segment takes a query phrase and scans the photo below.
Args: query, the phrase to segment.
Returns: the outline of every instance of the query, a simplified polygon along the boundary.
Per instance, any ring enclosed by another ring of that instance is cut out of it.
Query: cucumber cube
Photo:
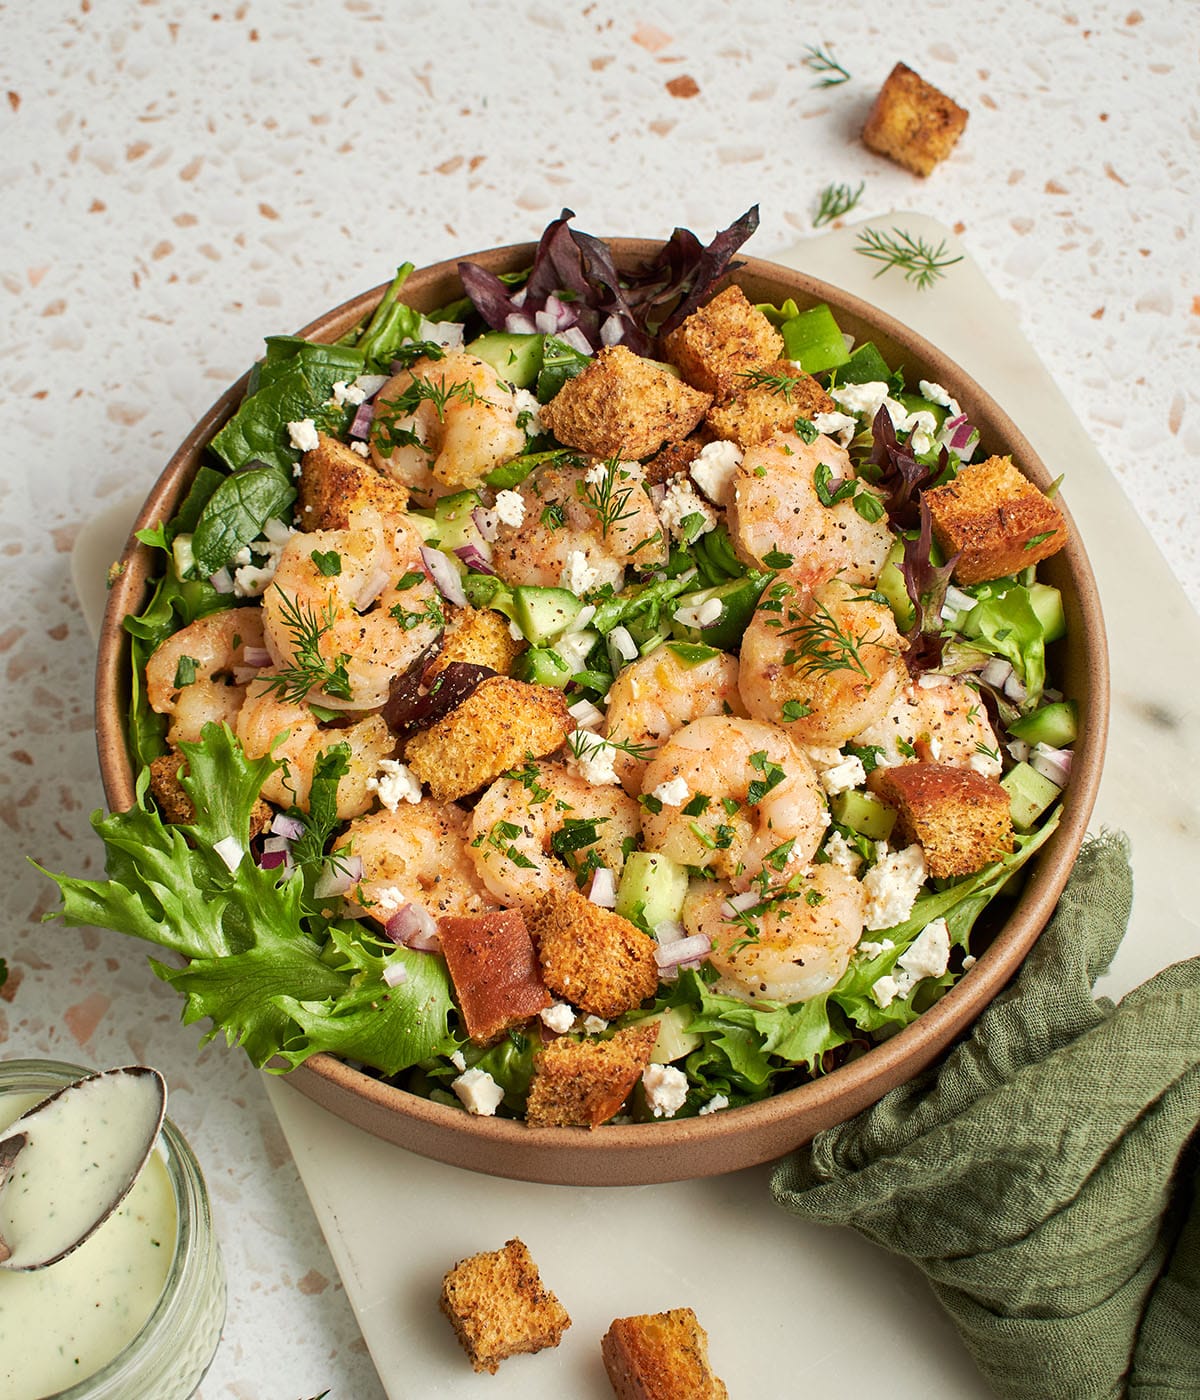
[[[502,379],[518,388],[529,388],[535,383],[543,363],[544,336],[540,334],[523,334],[500,331],[489,331],[480,336],[465,347],[467,352],[491,365]]]
[[[567,589],[549,587],[519,586],[513,589],[513,617],[527,639],[536,646],[543,644],[567,630],[584,608],[582,601]]]
[[[1061,789],[1027,763],[1018,763],[1000,782],[1009,793],[1013,825],[1018,832],[1030,831],[1040,816],[1061,796]]]
[[[1042,627],[1047,642],[1055,641],[1066,635],[1067,630],[1061,594],[1059,590],[1047,584],[1035,582],[1029,586],[1030,604]]]
[[[828,305],[821,303],[784,322],[780,329],[784,344],[784,357],[798,362],[807,373],[815,374],[846,364],[850,358],[843,336]]]
[[[897,816],[896,811],[871,794],[853,789],[836,794],[829,802],[833,817],[840,824],[848,827],[871,840],[887,840],[891,835]]]
[[[646,1020],[659,1022],[659,1034],[650,1058],[652,1063],[665,1064],[683,1058],[702,1045],[702,1037],[684,1029],[693,1017],[692,1012],[682,1007],[673,1007]]]
[[[1077,735],[1077,707],[1074,701],[1067,700],[1042,706],[1009,725],[1009,734],[1032,745],[1042,743],[1054,748],[1062,748],[1075,742]]]
[[[687,871],[681,864],[662,854],[649,852],[633,852],[627,858],[618,887],[615,908],[618,914],[652,931],[659,923],[679,921],[688,884]]]
[[[553,650],[542,647],[532,647],[518,655],[511,668],[511,675],[515,679],[529,683],[564,689],[570,681],[573,673],[571,667]]]

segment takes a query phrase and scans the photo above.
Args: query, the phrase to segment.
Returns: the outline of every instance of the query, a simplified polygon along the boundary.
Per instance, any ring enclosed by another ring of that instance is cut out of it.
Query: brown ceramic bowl
[[[1084,837],[1100,779],[1108,716],[1108,663],[1100,606],[1092,573],[1073,523],[1067,547],[1043,565],[1043,576],[1063,592],[1069,632],[1054,648],[1052,671],[1058,685],[1079,704],[1081,732],[1060,827],[1030,864],[1024,890],[976,965],[934,1006],[893,1038],[823,1078],[752,1105],[697,1118],[598,1129],[528,1128],[522,1122],[474,1116],[391,1087],[322,1053],[288,1075],[289,1083],[326,1109],[384,1139],[431,1158],[490,1174],[545,1183],[583,1185],[654,1183],[729,1172],[776,1158],[866,1107],[928,1065],[1002,990],[1038,937],[1056,903]],[[982,454],[1009,453],[1027,476],[1044,489],[1058,472],[1047,471],[1015,424],[986,393],[933,345],[869,304],[824,282],[751,258],[733,275],[752,302],[829,303],[844,331],[874,340],[888,361],[947,387],[982,434]],[[123,557],[124,569],[109,595],[99,648],[96,703],[99,759],[110,808],[124,810],[134,800],[134,780],[123,725],[128,699],[126,614],[140,611],[148,597],[151,551],[130,536]],[[194,478],[206,445],[239,404],[247,385],[244,378],[228,389],[185,439],[149,495],[134,525],[137,530],[170,518]],[[454,259],[418,271],[405,286],[405,299],[419,309],[431,309],[461,295]],[[379,287],[325,313],[300,333],[310,338],[334,341],[374,308],[385,288]],[[528,267],[535,245],[525,243],[472,256],[497,273]],[[646,240],[613,240],[618,266],[636,266],[660,246]]]

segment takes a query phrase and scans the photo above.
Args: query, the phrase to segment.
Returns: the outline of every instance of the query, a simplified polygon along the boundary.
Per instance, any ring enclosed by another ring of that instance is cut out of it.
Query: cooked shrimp
[[[325,707],[355,710],[379,708],[387,698],[390,680],[439,636],[445,623],[440,593],[421,572],[419,562],[420,535],[404,516],[383,516],[371,509],[351,513],[350,528],[291,535],[284,547],[272,582],[262,597],[267,647],[279,668],[293,670],[308,699]]]
[[[642,775],[661,742],[686,724],[704,715],[746,715],[737,684],[738,661],[734,656],[722,652],[695,663],[689,663],[668,643],[622,669],[609,692],[605,735],[629,746],[629,750],[617,750],[612,763],[626,792],[635,797],[642,791]]]
[[[454,804],[439,805],[427,797],[396,812],[381,810],[358,817],[335,842],[334,851],[345,849],[362,860],[363,874],[348,898],[366,908],[371,917],[383,925],[405,903],[417,903],[433,916],[478,914],[495,907],[480,882],[463,841],[469,816]]]
[[[204,724],[211,722],[234,724],[246,694],[245,676],[254,670],[246,661],[246,648],[261,651],[264,645],[262,616],[258,608],[234,608],[198,619],[159,644],[146,665],[147,699],[155,712],[171,716],[166,738],[170,745],[199,741]]]
[[[599,864],[620,875],[629,841],[636,840],[639,830],[638,804],[614,787],[594,787],[556,763],[527,764],[520,777],[501,777],[484,792],[472,814],[468,849],[482,883],[504,905],[532,902],[551,890],[576,889],[575,873],[551,847],[555,834],[573,827],[571,839],[579,842],[569,854],[577,867]]]
[[[751,715],[785,726],[797,743],[804,746],[839,745],[882,717],[906,676],[899,635],[890,609],[840,578],[809,588],[801,570],[782,574],[766,591],[743,637],[739,668],[739,690]]]
[[[892,766],[921,761],[972,768],[988,777],[999,777],[1001,770],[999,743],[978,691],[960,678],[928,673],[900,688],[884,716],[855,736],[855,744],[879,746],[883,751],[878,762]]]
[[[373,804],[367,783],[378,771],[380,760],[392,754],[396,740],[381,717],[373,714],[346,728],[322,728],[308,705],[279,698],[268,686],[275,672],[265,671],[250,686],[237,718],[236,734],[247,756],[254,759],[271,753],[285,765],[270,775],[262,789],[262,797],[280,806],[295,805],[306,811],[316,763],[320,753],[340,743],[349,744],[350,758],[347,774],[340,779],[337,795],[337,816],[343,821],[362,814]]]
[[[493,567],[504,580],[512,585],[567,586],[577,593],[607,584],[620,588],[626,564],[649,570],[667,559],[666,536],[646,490],[642,469],[637,462],[596,463],[586,467],[542,466],[518,488],[526,510],[520,526],[501,526],[493,552]],[[582,588],[572,576],[573,569],[587,569],[588,581]]]
[[[683,864],[714,871],[717,875],[744,883],[761,872],[765,863],[781,871],[805,865],[815,852],[828,823],[825,803],[809,761],[782,728],[756,720],[706,715],[686,725],[664,743],[643,774],[643,791],[662,803],[660,811],[643,810],[642,821],[644,845]]]
[[[878,520],[869,523],[848,498],[826,507],[818,496],[815,475],[824,463],[835,480],[855,476],[847,452],[823,434],[807,444],[796,434],[777,434],[763,444],[749,448],[738,466],[727,516],[729,532],[736,552],[744,561],[760,567],[773,550],[792,556],[798,574],[809,584],[819,583],[837,574],[850,581],[875,584],[892,542],[892,535],[882,511]]]
[[[865,895],[858,881],[832,864],[818,864],[768,888],[759,902],[738,914],[726,904],[732,889],[727,883],[693,880],[683,907],[683,921],[689,934],[701,934],[711,939],[713,948],[707,960],[720,975],[711,990],[752,1002],[761,1000],[787,1004],[804,1001],[829,990],[839,981],[864,928]]]
[[[478,485],[485,474],[523,451],[527,439],[517,421],[520,405],[514,392],[489,364],[458,349],[437,360],[423,358],[391,378],[378,393],[370,440],[372,457],[378,466],[409,489],[417,504],[428,505],[437,496]]]

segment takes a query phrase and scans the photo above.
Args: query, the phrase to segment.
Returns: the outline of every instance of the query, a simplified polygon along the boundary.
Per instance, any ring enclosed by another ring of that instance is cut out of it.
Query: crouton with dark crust
[[[519,767],[527,757],[540,758],[558,750],[575,726],[562,691],[501,676],[485,679],[459,707],[407,741],[404,761],[437,802],[454,801],[476,791],[514,767]]]
[[[648,485],[663,484],[675,476],[686,471],[713,435],[702,427],[682,442],[668,444],[643,464],[644,477]]]
[[[453,1325],[475,1371],[495,1373],[501,1361],[516,1354],[533,1353],[558,1345],[571,1319],[554,1294],[542,1284],[538,1270],[524,1242],[514,1237],[501,1250],[478,1253],[457,1263],[445,1276],[438,1305]]]
[[[814,378],[788,360],[777,360],[757,370],[746,372],[736,378],[731,395],[726,402],[712,408],[706,416],[706,425],[716,437],[733,441],[743,450],[762,443],[778,432],[792,432],[798,417],[811,421],[816,414],[838,411],[836,403]]]
[[[603,1360],[617,1400],[727,1400],[728,1392],[724,1383],[713,1374],[708,1360],[708,1338],[691,1308],[679,1308],[656,1314],[615,1319],[601,1342]]]
[[[525,911],[527,924],[536,944],[544,981],[555,993],[586,1012],[609,1019],[638,1006],[659,985],[654,940],[624,918],[591,902],[575,890],[550,892]]]
[[[438,921],[438,935],[469,1039],[482,1046],[499,1040],[511,1026],[522,1025],[551,1004],[551,998],[543,982],[534,947],[520,910],[501,910],[474,916],[442,916]]]
[[[305,532],[348,528],[350,511],[363,508],[374,508],[385,513],[403,512],[407,507],[408,495],[406,490],[349,447],[324,433],[319,433],[319,447],[303,455],[298,485],[299,495],[296,510],[297,527]]]
[[[1013,828],[1009,795],[999,781],[967,768],[938,764],[917,763],[896,767],[877,767],[868,777],[867,787],[897,810],[898,816],[894,845],[916,842],[922,847],[929,873],[936,878],[970,874],[1013,851]]]
[[[526,1107],[526,1122],[531,1126],[599,1127],[617,1114],[650,1061],[660,1028],[657,1020],[626,1027],[608,1040],[590,1039],[578,1042],[569,1036],[559,1037],[534,1054],[534,1072]]]
[[[904,64],[896,63],[875,101],[862,132],[863,143],[870,149],[889,158],[919,176],[928,176],[936,166],[949,155],[965,128],[968,112]]]
[[[934,536],[947,556],[958,553],[953,575],[958,583],[968,585],[1011,575],[1058,552],[1067,542],[1067,525],[1060,508],[1017,470],[1008,457],[995,456],[963,467],[954,480],[923,494],[930,511]]]
[[[739,376],[762,367],[778,359],[783,353],[783,338],[765,315],[749,302],[740,287],[730,285],[662,338],[662,348],[666,359],[678,368],[687,382],[712,395],[720,403],[739,387]]]
[[[601,349],[586,370],[566,382],[557,395],[540,410],[541,421],[561,443],[599,458],[647,459],[666,443],[684,440],[696,427],[711,403],[710,396],[678,380],[665,367],[636,355],[626,347],[618,345]]]

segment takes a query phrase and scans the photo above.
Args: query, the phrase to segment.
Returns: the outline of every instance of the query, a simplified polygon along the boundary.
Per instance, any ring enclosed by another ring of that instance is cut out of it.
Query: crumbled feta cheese
[[[523,629],[514,621],[510,620],[508,624],[508,628],[511,638],[515,641],[520,642],[525,640]]]
[[[572,673],[586,668],[588,654],[596,641],[596,632],[572,630],[554,640],[553,650]],[[518,630],[518,640],[523,636]]]
[[[257,597],[263,594],[274,576],[277,560],[269,560],[263,566],[247,564],[235,569],[233,576],[234,585],[233,592],[235,597]]]
[[[881,381],[873,381],[862,384],[843,385],[830,390],[831,396],[840,407],[868,421],[873,420],[880,406],[885,406],[896,430],[912,433],[910,445],[916,453],[928,452],[933,444],[933,437],[937,431],[937,422],[932,412],[919,410],[910,413],[905,406],[889,396],[887,384]]]
[[[721,617],[723,606],[719,599],[713,597],[698,605],[690,607],[683,607],[675,611],[674,617],[682,626],[702,628],[713,624]]]
[[[843,758],[841,750],[835,745],[827,746],[803,746],[803,750],[810,762],[818,772],[824,769],[834,767],[842,762]]]
[[[390,376],[382,374],[364,374],[357,376],[353,383],[353,388],[362,392],[364,399],[373,397],[387,382]]]
[[[617,784],[620,780],[614,768],[614,759],[618,750],[603,738],[579,727],[571,734],[567,747],[567,769],[574,771],[592,786]]]
[[[349,443],[350,449],[360,456],[364,458],[368,457],[370,449],[366,441],[354,440]]]
[[[341,406],[348,404],[356,407],[362,404],[367,396],[365,391],[356,384],[348,384],[343,381],[335,381],[332,386],[332,396],[334,404]]]
[[[823,848],[830,864],[847,874],[856,876],[863,863],[863,858],[850,844],[840,832],[835,831],[829,837]]]
[[[868,381],[862,383],[837,386],[830,390],[830,395],[841,409],[852,415],[873,419],[879,408],[889,397],[889,385],[883,381]]]
[[[494,1116],[504,1096],[504,1091],[488,1073],[477,1068],[467,1070],[453,1080],[451,1087],[469,1113],[480,1116]]]
[[[655,1117],[673,1117],[687,1100],[688,1082],[685,1073],[671,1065],[650,1064],[643,1072],[642,1078],[647,1104]]]
[[[962,971],[968,971],[977,964],[977,958],[973,955],[967,954],[962,961]]]
[[[502,489],[497,493],[494,506],[494,513],[499,522],[517,528],[523,523],[526,512],[526,502],[519,492],[509,489]]]
[[[290,443],[297,451],[306,452],[317,449],[319,445],[319,439],[314,420],[310,418],[300,420],[287,424]]]
[[[895,946],[892,940],[888,939],[878,941],[860,940],[856,948],[857,952],[870,959],[878,956],[882,953],[891,949]]]
[[[385,921],[410,902],[405,893],[396,886],[389,886],[373,891],[372,913],[377,917],[382,916]]]
[[[681,474],[671,479],[658,510],[660,520],[670,536],[677,539],[685,536],[692,540],[712,530],[717,524],[717,513],[695,490],[690,481]],[[689,522],[687,530],[682,527],[685,520]],[[701,517],[699,522],[692,518],[697,516]]]
[[[585,553],[579,550],[572,550],[568,552],[560,579],[560,586],[566,588],[577,596],[581,596],[598,585],[600,576],[599,571],[589,565]]]
[[[727,1096],[719,1093],[699,1108],[698,1115],[703,1116],[716,1112],[729,1106],[729,1100]]]
[[[526,389],[516,389],[514,393],[514,406],[519,423],[526,435],[532,437],[544,431],[540,416],[540,405],[535,395]]]
[[[690,795],[690,791],[687,781],[681,776],[677,776],[660,784],[652,791],[651,795],[665,806],[680,807],[687,801]]]
[[[907,988],[903,988],[898,980],[890,975],[884,975],[875,981],[871,987],[871,991],[881,1009],[886,1009],[897,996],[903,996]]]
[[[377,794],[382,805],[389,811],[395,813],[403,802],[414,804],[421,802],[422,792],[421,785],[405,764],[397,760],[380,759],[378,774],[367,778],[367,790]]]
[[[415,341],[423,341],[441,345],[452,349],[464,344],[464,325],[458,322],[448,321],[434,322],[422,317],[418,326]],[[415,343],[413,338],[406,338],[403,344]]]
[[[575,721],[578,727],[585,730],[594,730],[604,723],[605,717],[604,713],[590,701],[585,698],[577,701],[568,707],[568,713]]]
[[[464,1072],[467,1068],[465,1058],[461,1050],[455,1050],[449,1057],[451,1062],[460,1072]]]
[[[236,597],[260,597],[273,578],[285,543],[294,532],[292,528],[277,518],[270,518],[264,523],[262,536],[237,552],[233,560],[233,592]],[[263,563],[256,565],[252,562],[252,556],[258,556]]]
[[[692,479],[708,499],[718,506],[727,507],[732,500],[734,479],[743,455],[741,450],[735,443],[728,441],[715,441],[704,446],[690,464],[689,473]]]
[[[826,793],[830,796],[862,786],[866,780],[866,773],[861,759],[856,755],[851,755],[820,773],[819,780]]]
[[[554,1001],[551,1006],[542,1010],[539,1014],[542,1021],[549,1029],[559,1034],[565,1034],[572,1029],[575,1019],[575,1010],[568,1003],[560,1001]]]
[[[812,422],[819,432],[834,439],[842,446],[847,446],[858,431],[858,422],[852,415],[836,412],[814,414]]]
[[[911,945],[897,960],[897,965],[915,982],[931,977],[938,977],[946,972],[950,953],[950,935],[945,918],[938,918],[927,924]]]
[[[951,417],[956,416],[962,411],[958,403],[939,383],[922,379],[918,382],[918,388],[922,397],[931,402],[947,408]]]
[[[589,1034],[599,1034],[608,1028],[609,1021],[593,1014],[586,1015],[582,1022],[582,1029]]]
[[[889,928],[909,917],[916,898],[926,878],[927,871],[923,852],[917,843],[901,851],[885,855],[864,876],[862,884],[867,897],[865,928],[872,930]]]

